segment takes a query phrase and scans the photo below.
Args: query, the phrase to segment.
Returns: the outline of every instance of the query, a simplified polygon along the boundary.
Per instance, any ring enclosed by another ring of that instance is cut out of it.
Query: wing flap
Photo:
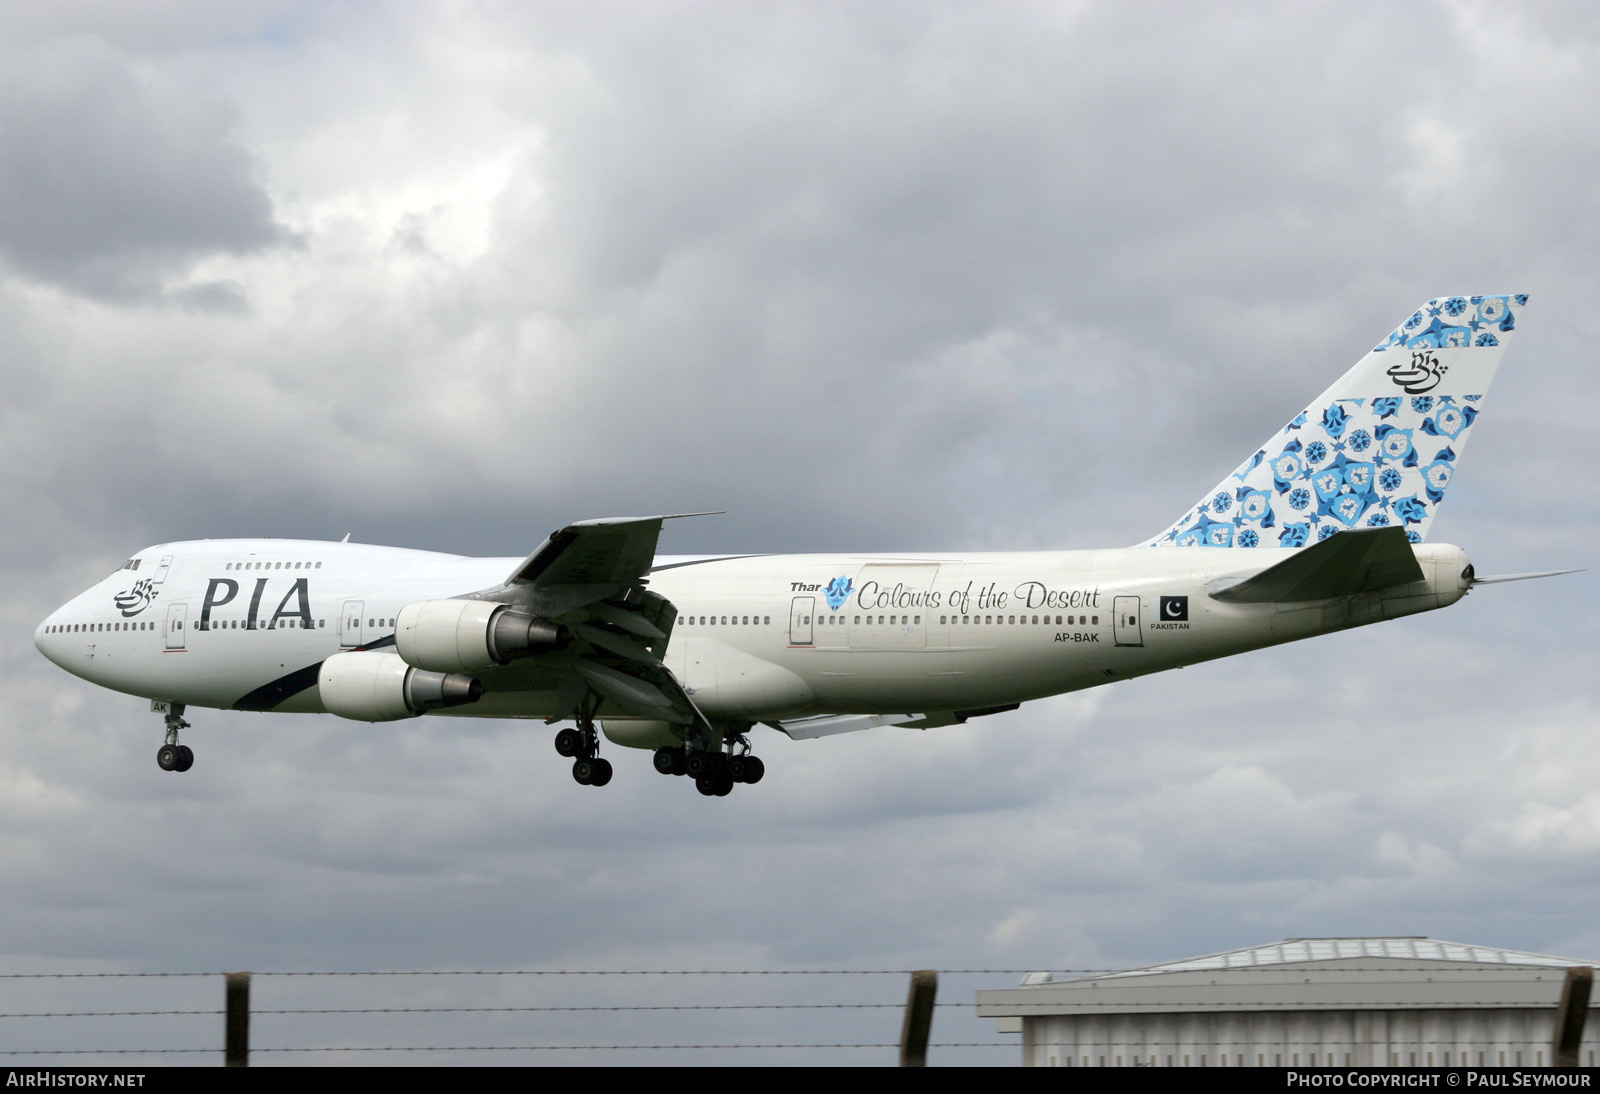
[[[793,740],[811,739],[893,725],[902,725],[922,719],[922,714],[847,714],[843,715],[821,715],[772,723]]]

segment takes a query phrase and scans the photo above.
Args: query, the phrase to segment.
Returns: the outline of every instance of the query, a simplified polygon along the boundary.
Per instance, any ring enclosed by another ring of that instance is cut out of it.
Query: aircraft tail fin
[[[1146,542],[1146,546],[1301,547],[1348,529],[1402,527],[1411,543],[1422,542],[1446,490],[1496,370],[1528,299],[1527,295],[1445,296],[1426,303],[1163,533]]]

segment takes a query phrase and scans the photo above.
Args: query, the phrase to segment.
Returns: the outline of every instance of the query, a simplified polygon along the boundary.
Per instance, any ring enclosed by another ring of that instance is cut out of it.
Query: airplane
[[[614,772],[599,743],[652,751],[657,772],[690,776],[701,794],[718,797],[765,774],[748,736],[759,723],[801,740],[891,725],[933,729],[1011,710],[1028,701],[1452,605],[1476,585],[1572,571],[1479,578],[1461,548],[1424,541],[1527,300],[1526,295],[1447,296],[1428,301],[1165,530],[1130,548],[1050,552],[657,556],[665,516],[580,521],[554,532],[526,558],[477,558],[362,544],[270,539],[205,540],[154,545],[53,613],[36,629],[35,645],[52,662],[89,682],[151,700],[167,731],[156,760],[164,771],[188,771],[194,752],[178,741],[188,707],[331,714],[372,723],[432,714],[570,722],[553,740],[580,785],[605,786]]]

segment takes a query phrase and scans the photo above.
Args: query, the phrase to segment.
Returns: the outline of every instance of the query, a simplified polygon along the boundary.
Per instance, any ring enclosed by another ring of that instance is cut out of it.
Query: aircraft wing
[[[638,518],[609,518],[573,523],[550,535],[507,579],[508,584],[548,583],[570,585],[632,584],[648,574],[653,563],[658,539],[665,516]]]
[[[538,616],[564,626],[573,639],[564,653],[570,668],[557,694],[562,717],[571,716],[592,692],[627,713],[689,726],[706,721],[661,659],[677,616],[675,605],[646,588],[663,522],[674,517],[705,514],[681,514],[633,518],[610,518],[572,523],[552,534],[509,575],[504,587],[478,595],[507,600]]]

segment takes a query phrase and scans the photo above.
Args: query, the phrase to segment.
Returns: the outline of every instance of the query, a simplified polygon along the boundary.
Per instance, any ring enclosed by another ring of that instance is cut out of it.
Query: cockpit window
[[[138,570],[140,559],[134,558],[136,559],[131,559],[120,569],[125,570]]]

